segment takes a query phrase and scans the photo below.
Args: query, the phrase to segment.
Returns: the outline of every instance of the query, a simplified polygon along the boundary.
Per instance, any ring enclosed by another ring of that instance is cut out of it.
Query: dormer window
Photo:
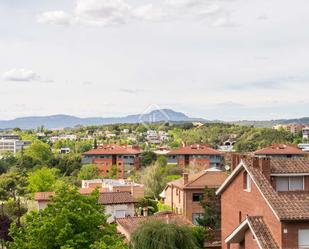
[[[289,176],[283,177],[279,176],[281,177],[276,177],[276,189],[278,192],[287,191],[300,191],[304,190],[304,177],[302,176]]]
[[[251,179],[249,174],[245,171],[243,174],[243,187],[244,191],[251,192]]]

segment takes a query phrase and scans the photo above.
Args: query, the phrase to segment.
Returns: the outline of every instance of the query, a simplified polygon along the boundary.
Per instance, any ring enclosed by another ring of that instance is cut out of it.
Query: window
[[[202,200],[203,198],[203,194],[199,193],[193,193],[193,197],[192,198],[193,202],[198,202]]]
[[[124,156],[124,159],[127,159],[128,157],[129,156]]]
[[[308,249],[309,247],[309,229],[305,229],[303,230],[299,230],[298,233],[298,242],[299,248],[306,249]]]
[[[276,190],[280,192],[281,191],[291,191],[304,190],[304,180],[303,176],[291,176],[289,177],[276,177]]]
[[[249,174],[245,171],[243,174],[243,189],[246,191],[250,192],[251,190],[251,179]]]
[[[124,218],[126,213],[126,211],[124,210],[116,210],[115,215],[116,218]]]
[[[198,225],[198,220],[202,218],[203,218],[203,214],[201,213],[193,213],[192,216],[192,222],[194,225]]]

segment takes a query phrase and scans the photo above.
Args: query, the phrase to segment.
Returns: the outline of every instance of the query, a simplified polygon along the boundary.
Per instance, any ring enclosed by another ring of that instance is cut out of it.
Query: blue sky
[[[234,120],[245,119],[270,119],[309,116],[309,101],[308,97],[309,85],[309,28],[308,1],[272,0],[113,0],[26,0],[1,0],[0,5],[0,78],[1,89],[0,108],[0,119],[8,119],[21,116],[57,114],[62,113],[84,117],[95,116],[116,116],[143,112],[150,105],[155,105],[165,108],[171,108],[191,115],[212,119]]]

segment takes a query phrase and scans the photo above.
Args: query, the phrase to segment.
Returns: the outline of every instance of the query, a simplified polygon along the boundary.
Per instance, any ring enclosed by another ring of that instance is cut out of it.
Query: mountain
[[[253,121],[243,120],[239,121],[229,122],[230,123],[241,125],[252,125],[256,127],[261,127],[270,128],[276,125],[281,124],[303,124],[309,124],[309,117],[303,117],[305,118],[293,119],[281,119],[275,120],[257,121]]]
[[[0,120],[0,129],[8,129],[17,127],[23,129],[34,129],[42,125],[47,128],[52,129],[57,129],[69,127],[73,127],[79,125],[101,125],[108,124],[131,123],[139,123],[143,122],[147,123],[164,122],[186,122],[197,121],[206,122],[206,120],[199,118],[193,118],[189,117],[183,113],[174,111],[170,109],[159,109],[146,113],[133,115],[129,115],[124,117],[111,117],[109,118],[99,117],[81,118],[73,116],[67,115],[36,116],[18,118],[11,120]]]

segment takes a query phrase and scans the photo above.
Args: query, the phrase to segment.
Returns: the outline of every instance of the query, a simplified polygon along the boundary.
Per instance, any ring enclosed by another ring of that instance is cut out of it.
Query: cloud
[[[130,5],[126,0],[78,0],[74,9],[69,13],[62,11],[50,11],[43,13],[38,16],[38,22],[51,24],[66,25],[80,24],[96,26],[107,26],[123,24],[136,20],[149,21],[160,21],[177,20],[187,18],[192,18],[198,20],[202,20],[209,25],[215,27],[222,27],[233,26],[231,20],[229,11],[222,7],[222,2],[214,4],[212,1],[202,0],[165,0],[159,3],[155,2],[156,4],[150,3],[137,6]]]
[[[2,77],[4,80],[11,81],[19,81],[23,82],[38,81],[40,80],[40,76],[34,72],[30,70],[24,69],[13,69],[3,73]]]
[[[120,92],[131,94],[137,94],[144,91],[145,90],[139,89],[120,89]]]
[[[43,14],[39,15],[37,19],[39,23],[44,23],[58,25],[68,25],[72,23],[72,18],[70,15],[63,11],[48,11],[50,12],[41,13]]]

